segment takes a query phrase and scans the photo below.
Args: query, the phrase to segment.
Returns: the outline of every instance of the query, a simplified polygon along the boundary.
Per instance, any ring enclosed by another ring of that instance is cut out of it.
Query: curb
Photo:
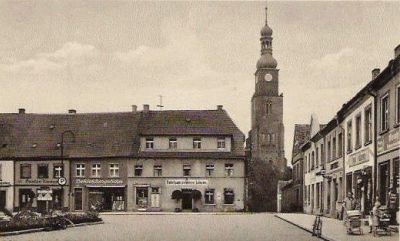
[[[286,219],[282,217],[281,217],[278,215],[274,215],[275,217],[280,219],[299,228],[305,231],[310,233],[311,235],[312,233],[312,229],[309,229],[302,226]],[[332,239],[321,234],[320,239],[327,241],[337,241],[333,239]]]
[[[0,232],[0,236],[11,236],[23,234],[27,234],[32,233],[45,231],[45,228],[38,228],[34,229],[29,229],[16,231],[6,232]],[[104,221],[98,221],[100,222],[82,223],[74,225],[69,225],[66,227],[70,228],[77,227],[94,225],[99,224],[104,224]]]

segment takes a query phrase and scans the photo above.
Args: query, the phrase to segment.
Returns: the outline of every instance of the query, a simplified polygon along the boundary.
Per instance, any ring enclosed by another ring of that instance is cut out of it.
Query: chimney
[[[395,54],[395,58],[398,58],[400,55],[400,43],[394,50]]]
[[[137,112],[137,105],[133,105],[131,106],[132,108],[132,112],[135,113]]]
[[[372,80],[376,78],[380,73],[380,69],[378,68],[376,68],[372,70]]]
[[[18,111],[19,114],[25,114],[26,111],[25,108],[19,108]]]
[[[223,110],[223,105],[217,105],[217,110]]]
[[[68,112],[70,114],[75,114],[78,112],[74,109],[69,109]]]
[[[147,113],[148,111],[149,113],[150,108],[149,104],[144,104],[143,107],[143,112]]]

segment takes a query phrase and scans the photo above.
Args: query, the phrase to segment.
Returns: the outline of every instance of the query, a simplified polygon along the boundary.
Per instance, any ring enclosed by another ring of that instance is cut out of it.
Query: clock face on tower
[[[264,77],[265,81],[271,81],[272,79],[272,75],[268,73],[267,74],[266,73]]]

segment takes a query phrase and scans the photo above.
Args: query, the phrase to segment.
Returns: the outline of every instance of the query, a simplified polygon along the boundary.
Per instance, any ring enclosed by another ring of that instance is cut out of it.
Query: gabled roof
[[[165,111],[149,111],[148,113],[144,113],[141,121],[139,133],[142,135],[232,135],[235,133],[241,133],[244,137],[244,135],[237,127],[229,116],[226,111],[222,110],[169,110]]]
[[[60,146],[62,132],[69,130],[73,132],[75,136],[75,142],[70,134],[65,134],[64,139],[64,150],[65,156],[76,157],[82,157],[130,156],[137,154],[139,147],[139,142],[137,136],[138,125],[140,117],[139,113],[135,114],[130,112],[124,113],[102,113],[80,114],[0,114],[0,129],[5,135],[0,138],[0,146],[6,144],[7,148],[0,148],[0,154],[2,158],[11,157],[23,158],[26,157],[59,157],[61,153]]]
[[[295,124],[294,135],[292,153],[292,157],[293,157],[300,152],[301,152],[301,148],[310,138],[311,125],[307,124]]]

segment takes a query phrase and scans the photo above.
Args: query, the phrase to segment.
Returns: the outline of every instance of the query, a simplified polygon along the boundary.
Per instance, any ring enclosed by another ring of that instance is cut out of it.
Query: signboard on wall
[[[399,128],[395,128],[388,132],[378,138],[377,145],[377,150],[378,154],[400,147],[400,132]]]
[[[19,182],[23,184],[33,184],[31,185],[40,184],[49,184],[47,185],[57,184],[57,180],[41,179],[20,179]]]
[[[202,179],[167,179],[166,181],[166,185],[208,185],[208,180]]]
[[[355,166],[358,165],[362,163],[368,162],[370,160],[370,156],[369,149],[365,149],[361,151],[350,156],[349,159],[348,164],[349,162],[349,167]]]
[[[122,184],[124,183],[122,179],[103,179],[95,178],[91,179],[87,178],[82,178],[84,179],[76,179],[75,182],[77,184],[94,184],[103,185],[118,184]]]

